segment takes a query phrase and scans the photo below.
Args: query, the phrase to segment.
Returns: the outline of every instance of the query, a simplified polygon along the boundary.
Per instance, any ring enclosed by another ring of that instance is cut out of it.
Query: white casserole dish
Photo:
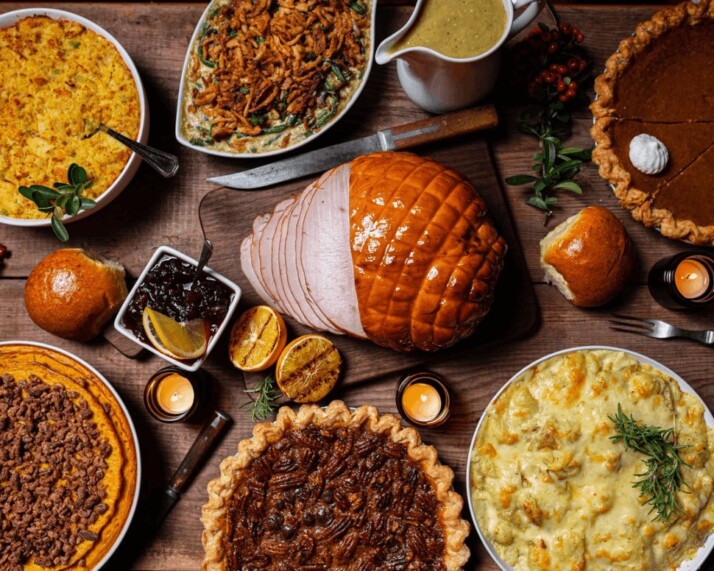
[[[557,356],[577,351],[609,350],[624,353],[633,357],[643,364],[649,365],[674,379],[679,385],[682,391],[692,395],[701,402],[704,409],[704,419],[708,427],[714,428],[714,417],[706,404],[691,386],[680,376],[670,369],[649,357],[633,351],[621,348],[608,346],[593,345],[569,348],[546,355],[530,363],[515,374],[492,398],[478,422],[471,441],[467,462],[467,475],[466,484],[468,505],[472,521],[481,541],[492,558],[503,571],[514,571],[513,567],[501,559],[492,543],[488,540],[482,531],[473,509],[471,495],[471,466],[473,450],[477,435],[484,420],[486,411],[510,385],[531,368],[547,360]],[[701,568],[714,548],[714,534],[710,534],[703,545],[697,552],[694,558],[685,561],[678,567],[676,571],[695,571]]]
[[[45,16],[57,20],[67,20],[76,22],[88,29],[105,38],[116,48],[132,75],[135,82],[139,98],[140,112],[140,122],[138,136],[138,142],[147,143],[149,136],[149,113],[148,100],[138,71],[130,56],[118,41],[103,28],[88,19],[67,11],[50,8],[31,8],[13,11],[0,15],[0,28],[9,27],[26,18],[36,16]],[[70,223],[84,218],[98,211],[109,203],[120,194],[133,178],[141,164],[141,158],[133,151],[120,174],[108,188],[100,195],[95,200],[97,204],[94,208],[80,211],[76,216],[63,218],[64,223]],[[50,226],[50,218],[32,219],[15,218],[0,215],[0,223],[14,226],[29,227]]]
[[[187,95],[187,75],[191,59],[191,55],[196,46],[197,39],[208,16],[215,7],[226,2],[224,0],[212,0],[207,6],[197,24],[188,46],[184,62],[177,99],[177,108],[175,128],[175,135],[178,142],[187,147],[200,152],[217,156],[237,158],[259,158],[283,154],[305,145],[309,143],[327,131],[333,126],[345,115],[358,99],[365,86],[372,68],[374,56],[375,27],[376,19],[377,0],[368,0],[371,12],[370,37],[369,48],[366,52],[367,59],[365,69],[359,84],[341,110],[323,126],[317,130],[313,134],[283,148],[264,152],[230,152],[193,144],[184,136],[182,127],[185,99]]]

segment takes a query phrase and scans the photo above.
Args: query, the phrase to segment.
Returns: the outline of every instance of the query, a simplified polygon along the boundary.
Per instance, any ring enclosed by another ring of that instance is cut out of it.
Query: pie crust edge
[[[617,50],[607,60],[604,73],[597,77],[594,84],[596,97],[590,107],[594,117],[594,123],[590,131],[592,137],[596,144],[591,160],[598,166],[599,175],[612,185],[614,193],[623,207],[629,210],[633,218],[647,227],[659,228],[663,236],[688,241],[697,245],[714,243],[714,225],[702,226],[690,220],[677,219],[671,211],[653,206],[654,196],[633,187],[630,175],[612,150],[613,141],[610,135],[610,126],[618,120],[614,106],[615,86],[629,66],[634,56],[647,48],[653,42],[670,29],[686,24],[695,24],[705,19],[714,19],[714,0],[700,0],[698,4],[689,2],[667,7],[655,13],[650,20],[638,24],[633,35],[621,41]]]
[[[470,531],[470,525],[460,517],[464,501],[452,488],[453,472],[450,468],[439,463],[436,448],[423,444],[417,431],[412,428],[403,428],[397,417],[391,414],[381,415],[375,406],[365,405],[352,411],[341,401],[333,401],[324,409],[315,405],[303,405],[296,412],[286,406],[281,408],[275,421],[257,424],[254,428],[252,438],[242,440],[238,446],[238,453],[223,460],[220,466],[220,477],[211,481],[208,485],[209,500],[203,507],[201,520],[205,526],[202,536],[205,553],[202,571],[229,571],[224,543],[227,532],[226,518],[231,499],[251,462],[265,451],[269,445],[279,440],[291,428],[299,429],[312,425],[326,427],[365,427],[379,434],[389,435],[392,441],[406,445],[409,458],[417,462],[431,483],[442,509],[441,516],[445,542],[444,563],[447,571],[453,571],[463,568],[471,554],[465,543]]]

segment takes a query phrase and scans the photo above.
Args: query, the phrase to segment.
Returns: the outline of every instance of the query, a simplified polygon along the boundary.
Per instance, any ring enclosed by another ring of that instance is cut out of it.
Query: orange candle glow
[[[170,373],[159,380],[156,390],[156,404],[169,415],[179,415],[185,413],[192,407],[195,397],[193,386],[189,380],[183,376],[177,373]]]
[[[405,414],[412,419],[418,422],[429,422],[435,419],[441,411],[442,405],[442,400],[440,395],[436,388],[426,383],[416,382],[406,387],[402,395],[402,406]]]
[[[692,258],[686,258],[677,265],[675,272],[675,287],[682,296],[687,299],[696,299],[706,294],[710,286],[710,276],[708,271],[704,264]]]

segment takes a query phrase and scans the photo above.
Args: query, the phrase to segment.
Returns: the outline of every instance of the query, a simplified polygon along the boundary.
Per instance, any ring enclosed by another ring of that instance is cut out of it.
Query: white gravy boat
[[[500,51],[506,40],[520,31],[535,19],[544,4],[544,0],[502,0],[507,16],[507,23],[500,39],[486,52],[477,56],[459,59],[446,56],[429,48],[421,47],[412,47],[392,51],[395,44],[410,30],[417,20],[420,12],[427,0],[418,0],[414,11],[405,25],[398,31],[383,41],[376,50],[375,59],[378,64],[386,64],[396,58],[398,75],[402,87],[410,99],[424,110],[434,113],[443,113],[467,107],[484,98],[493,88],[497,80],[500,63]],[[521,14],[514,18],[515,10],[527,6]]]

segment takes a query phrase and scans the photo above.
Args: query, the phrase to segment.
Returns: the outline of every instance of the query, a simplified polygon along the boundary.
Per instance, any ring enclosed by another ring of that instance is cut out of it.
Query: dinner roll
[[[634,266],[634,252],[632,243],[622,223],[606,207],[588,206],[559,225],[540,241],[541,265],[545,271],[546,281],[556,286],[564,296],[576,306],[593,307],[608,303],[622,290]]]
[[[115,314],[127,296],[124,268],[118,264],[98,257],[81,249],[60,249],[46,256],[31,272],[26,283],[24,294],[26,308],[33,322],[43,329],[57,336],[72,340],[85,341],[97,336],[111,317]]]

